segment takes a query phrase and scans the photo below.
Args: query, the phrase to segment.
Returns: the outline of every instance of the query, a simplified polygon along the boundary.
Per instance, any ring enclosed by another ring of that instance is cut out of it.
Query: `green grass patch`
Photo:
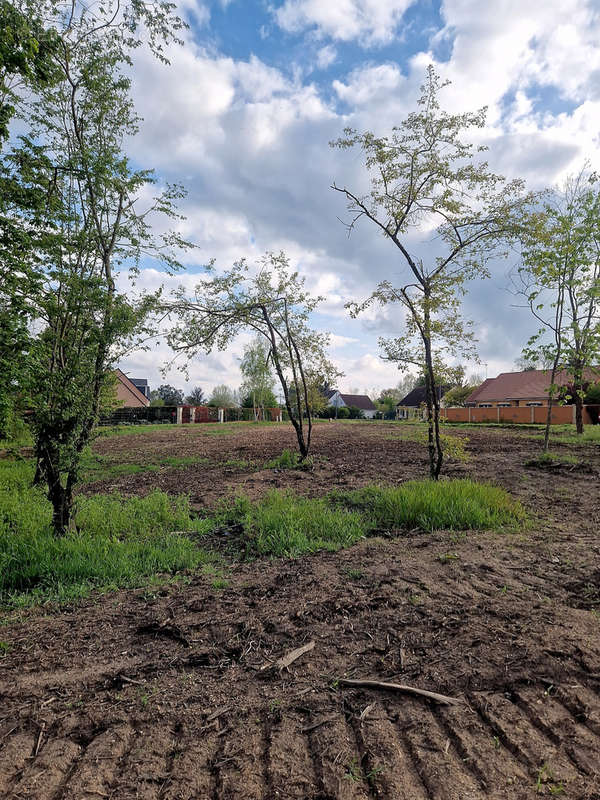
[[[302,469],[307,469],[311,467],[313,463],[312,457],[302,460],[298,452],[287,449],[284,449],[280,455],[266,462],[264,467],[267,469],[281,469],[285,470]]]
[[[118,495],[100,495],[77,498],[76,528],[65,537],[55,538],[51,528],[51,507],[42,490],[31,486],[34,468],[32,461],[5,461],[0,462],[0,604],[19,605],[47,599],[69,599],[84,596],[93,589],[140,585],[153,575],[195,568],[214,557],[198,546],[198,538],[213,528],[213,520],[192,519],[187,496],[172,498],[161,492],[155,492],[143,498],[123,498]]]
[[[260,502],[254,503],[242,496],[222,505],[219,514],[221,523],[241,525],[245,532],[249,554],[293,557],[322,550],[334,551],[352,544],[365,534],[367,528],[361,513],[331,506],[326,499],[311,499],[299,497],[290,492],[273,490]]]
[[[560,454],[547,451],[527,460],[524,465],[527,467],[548,467],[564,465],[577,465],[582,463],[580,459],[571,454],[565,453]]]
[[[371,527],[379,529],[418,528],[425,530],[441,529],[458,530],[503,528],[526,524],[527,515],[520,503],[513,499],[504,489],[464,479],[449,481],[412,481],[393,487],[371,486],[360,489],[333,493],[332,498],[337,504],[360,511],[366,516]]]

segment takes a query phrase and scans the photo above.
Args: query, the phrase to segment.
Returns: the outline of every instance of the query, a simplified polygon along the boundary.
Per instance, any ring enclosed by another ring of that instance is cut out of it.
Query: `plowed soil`
[[[228,564],[228,586],[215,589],[210,576],[190,575],[185,583],[106,595],[68,607],[25,611],[0,627],[6,653],[0,660],[0,797],[46,800],[140,799],[165,800],[307,798],[317,799],[461,800],[550,797],[600,799],[600,498],[598,490],[600,447],[565,445],[563,451],[583,457],[591,471],[583,473],[566,466],[548,472],[523,466],[539,445],[523,431],[491,429],[459,433],[468,436],[469,464],[449,464],[446,474],[471,476],[503,485],[536,517],[532,529],[515,533],[400,532],[390,539],[370,538],[346,551],[297,559]],[[325,424],[316,427],[314,472],[259,470],[262,463],[293,444],[292,430],[277,425],[216,435],[205,426],[97,441],[97,451],[128,463],[165,455],[194,455],[208,459],[207,465],[133,475],[87,488],[143,494],[153,488],[190,492],[197,507],[214,505],[222,494],[239,489],[257,496],[275,484],[316,496],[338,485],[355,486],[375,480],[390,482],[423,476],[426,466],[421,444],[400,440],[399,425]],[[451,696],[459,704],[447,706],[393,691],[345,687],[339,678],[365,678],[407,684]],[[286,668],[276,665],[279,658],[310,642],[315,645]],[[252,465],[224,467],[224,461],[243,458]]]

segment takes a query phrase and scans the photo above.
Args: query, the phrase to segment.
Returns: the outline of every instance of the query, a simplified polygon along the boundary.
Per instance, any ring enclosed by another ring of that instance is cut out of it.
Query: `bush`
[[[350,410],[346,406],[337,408],[337,419],[346,419],[350,418]],[[335,417],[335,409],[333,409],[332,417]]]
[[[600,382],[597,382],[589,387],[586,393],[584,401],[586,404],[595,405],[600,405]]]
[[[353,406],[349,406],[348,409],[350,419],[365,419],[364,414],[362,410],[357,407]]]

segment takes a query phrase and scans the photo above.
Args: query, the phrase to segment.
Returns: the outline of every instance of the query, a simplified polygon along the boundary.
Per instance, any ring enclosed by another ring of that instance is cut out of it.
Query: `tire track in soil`
[[[0,753],[0,797],[8,797],[11,789],[17,782],[25,768],[30,762],[36,745],[37,737],[30,733],[18,732],[12,736],[8,735],[6,743]]]
[[[561,750],[560,746],[549,740],[545,733],[532,725],[516,705],[504,696],[476,694],[471,697],[472,704],[498,737],[503,745],[525,766],[531,777],[538,775],[545,766],[557,782],[576,783],[577,772],[570,761]]]
[[[532,724],[557,746],[562,747],[574,766],[585,774],[592,777],[598,777],[600,773],[600,739],[575,720],[567,709],[558,703],[546,692],[534,691],[530,689],[525,689],[514,692],[514,700]]]
[[[419,776],[431,800],[479,800],[482,795],[480,784],[476,776],[464,765],[451,740],[444,734],[432,712],[421,703],[420,707],[412,700],[395,708],[393,713],[398,734],[404,742]]]
[[[74,767],[72,774],[66,781],[64,790],[60,796],[60,800],[80,800],[88,795],[109,796],[111,791],[117,783],[121,770],[121,762],[123,758],[130,750],[136,732],[130,725],[124,724],[108,729],[94,738],[87,747],[82,756]]]
[[[30,800],[62,800],[64,787],[85,748],[69,739],[52,739],[42,746],[37,756],[31,759],[28,765],[24,768],[22,776],[12,788],[6,796],[7,800],[24,797]]]
[[[159,800],[169,777],[168,768],[169,755],[173,750],[174,737],[172,728],[150,727],[136,727],[134,734],[132,747],[123,763],[116,790],[118,800]]]

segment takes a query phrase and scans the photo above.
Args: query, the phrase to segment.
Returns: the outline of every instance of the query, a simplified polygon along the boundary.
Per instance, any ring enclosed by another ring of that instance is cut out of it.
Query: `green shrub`
[[[487,529],[526,523],[526,514],[519,502],[515,500],[503,489],[489,485],[476,483],[470,480],[436,481],[411,481],[395,487],[372,486],[361,489],[331,494],[336,504],[362,511],[371,528],[383,529],[412,528],[417,527],[424,530],[443,529],[461,530],[472,529]]]

